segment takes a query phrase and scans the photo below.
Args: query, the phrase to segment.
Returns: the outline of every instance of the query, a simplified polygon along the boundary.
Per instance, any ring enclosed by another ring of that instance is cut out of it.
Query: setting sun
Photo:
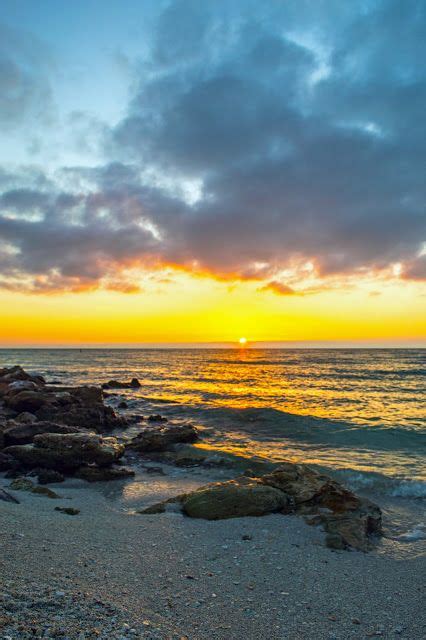
[[[239,340],[239,344],[242,346],[245,346],[247,343],[247,339],[245,337],[241,337]]]

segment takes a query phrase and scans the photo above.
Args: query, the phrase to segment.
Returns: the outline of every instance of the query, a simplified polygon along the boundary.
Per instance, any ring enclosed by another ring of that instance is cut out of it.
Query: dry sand
[[[13,492],[21,504],[0,502],[1,574],[3,580],[1,601],[4,638],[134,638],[208,640],[281,640],[391,638],[414,640],[426,637],[425,605],[420,592],[426,576],[426,558],[420,554],[421,542],[410,544],[384,539],[376,551],[369,554],[331,551],[324,546],[322,530],[307,525],[300,517],[276,515],[211,522],[190,519],[176,513],[149,516],[133,513],[136,509],[218,478],[193,470],[181,470],[165,467],[166,476],[141,473],[136,480],[92,485],[72,480],[51,487],[63,498],[57,501],[24,492]],[[69,516],[54,510],[55,505],[78,507],[80,515]],[[1,486],[6,488],[10,481],[1,480]],[[27,635],[32,625],[36,634]]]

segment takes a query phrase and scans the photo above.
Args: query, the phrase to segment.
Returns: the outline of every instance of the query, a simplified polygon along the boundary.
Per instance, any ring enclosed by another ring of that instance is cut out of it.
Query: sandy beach
[[[301,517],[275,514],[259,518],[238,518],[213,522],[188,518],[173,512],[160,515],[142,515],[135,512],[140,508],[219,478],[216,473],[161,465],[166,476],[140,469],[133,480],[89,484],[72,478],[51,487],[62,497],[58,501],[22,491],[11,491],[21,504],[2,503],[0,519],[2,592],[1,599],[3,638],[134,638],[208,640],[258,640],[357,639],[376,637],[412,640],[424,638],[426,621],[422,591],[426,569],[423,541],[409,544],[384,537],[376,549],[369,553],[330,550],[324,546],[324,534],[320,528],[307,525]],[[56,506],[75,507],[81,511],[74,517],[54,510]],[[1,486],[7,487],[11,481],[2,479]]]

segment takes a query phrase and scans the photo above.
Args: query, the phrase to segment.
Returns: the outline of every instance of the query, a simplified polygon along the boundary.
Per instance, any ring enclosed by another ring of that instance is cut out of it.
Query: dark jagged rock
[[[25,412],[30,412],[35,413],[43,407],[47,405],[55,404],[55,399],[51,394],[38,390],[20,390],[15,392],[9,392],[5,397],[5,406],[18,413]]]
[[[78,427],[66,425],[45,421],[39,421],[30,423],[18,424],[12,420],[3,432],[3,439],[5,447],[14,445],[27,444],[31,443],[36,435],[47,433],[54,433],[65,434],[78,432]]]
[[[130,442],[127,446],[131,449],[141,452],[146,452],[163,451],[172,445],[179,443],[193,442],[198,439],[198,430],[191,424],[183,424],[179,425],[170,425],[153,428],[147,428],[143,430],[134,438]]]
[[[153,415],[149,415],[149,416],[147,419],[148,422],[157,422],[164,423],[168,422],[167,418],[158,414],[151,414]]]
[[[33,469],[39,467],[56,470],[65,473],[74,471],[84,464],[92,463],[102,466],[107,466],[118,460],[124,454],[124,446],[118,443],[116,439],[111,437],[105,438],[95,434],[80,433],[70,434],[44,434],[34,436],[34,444],[9,446],[3,451],[16,459],[27,469]]]
[[[55,507],[55,511],[56,511],[67,514],[68,515],[73,515],[71,516],[78,515],[80,512],[80,510],[75,508],[69,507]]]
[[[97,387],[77,387],[62,389],[58,392],[56,389],[54,394],[56,402],[53,404],[43,406],[36,414],[39,420],[45,420],[74,426],[78,426],[96,430],[97,432],[110,431],[117,428],[124,428],[127,424],[125,419],[116,415],[112,408],[104,405],[103,400],[103,393],[101,389]]]
[[[94,466],[81,466],[75,473],[75,477],[91,482],[99,482],[119,480],[135,476],[135,471],[125,467],[102,467],[102,468]]]
[[[102,384],[102,389],[131,389],[140,388],[141,384],[137,378],[132,378],[131,382],[123,382],[115,380],[111,380],[107,382]]]
[[[10,368],[4,368],[0,369],[0,384],[8,384],[13,383],[19,381],[30,381],[34,383],[38,386],[41,386],[45,384],[44,378],[40,375],[36,374],[31,374],[25,371],[21,366],[18,365]]]
[[[0,452],[0,472],[19,469],[20,465],[18,461],[10,455]]]
[[[65,479],[64,475],[57,471],[50,469],[36,469],[30,474],[36,476],[39,484],[44,485],[44,484],[57,483],[63,482]]]

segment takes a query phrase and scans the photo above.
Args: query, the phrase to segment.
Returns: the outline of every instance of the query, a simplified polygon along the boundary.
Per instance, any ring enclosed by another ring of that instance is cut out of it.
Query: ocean
[[[65,384],[99,384],[110,379],[127,380],[136,376],[142,385],[140,389],[122,392],[106,401],[114,407],[124,396],[128,403],[127,413],[143,415],[159,412],[170,420],[189,420],[203,429],[203,445],[238,460],[263,459],[278,462],[283,459],[304,462],[331,473],[355,490],[366,489],[396,497],[417,499],[426,498],[426,349],[253,349],[0,349],[0,366],[19,364],[28,370],[40,372],[49,380],[57,380]]]

